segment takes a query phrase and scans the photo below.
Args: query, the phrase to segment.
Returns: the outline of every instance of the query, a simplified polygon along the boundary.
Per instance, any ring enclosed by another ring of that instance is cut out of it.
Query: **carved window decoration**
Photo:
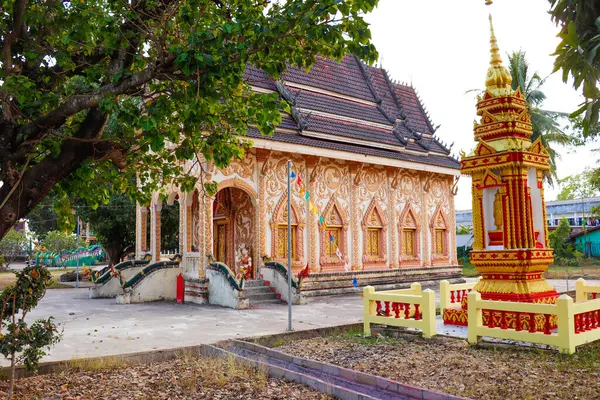
[[[407,205],[401,215],[399,228],[400,234],[400,261],[401,265],[417,265],[419,262],[420,248],[419,244],[420,240],[419,218],[410,205]]]
[[[375,197],[367,209],[362,222],[363,229],[363,262],[365,266],[377,266],[386,267],[386,259],[387,221],[384,213],[380,207]]]
[[[348,224],[341,207],[340,207],[335,198],[332,198],[327,205],[323,214],[324,218],[324,223],[319,225],[320,241],[320,263],[322,268],[328,269],[332,269],[344,266],[348,259],[347,254],[347,240]]]
[[[288,247],[287,221],[288,217],[287,210],[287,196],[283,195],[280,199],[275,208],[271,221],[271,234],[272,239],[271,254],[274,259],[285,264],[287,263]],[[299,267],[303,266],[304,252],[303,233],[304,225],[299,216],[299,208],[296,202],[292,199],[292,212],[291,216],[292,238],[292,267]]]
[[[448,262],[448,239],[449,241],[447,219],[442,210],[439,207],[434,213],[430,224],[432,244],[432,257],[433,261]]]

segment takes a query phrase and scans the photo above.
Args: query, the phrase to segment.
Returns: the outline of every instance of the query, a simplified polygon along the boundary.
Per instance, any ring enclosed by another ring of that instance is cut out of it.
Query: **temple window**
[[[367,255],[371,257],[381,257],[381,251],[382,227],[367,228]]]
[[[415,216],[411,207],[407,206],[401,217],[400,222],[401,260],[418,260],[418,245],[419,232],[418,228],[417,217]]]
[[[277,239],[278,245],[277,250],[277,254],[276,258],[283,260],[287,260],[288,256],[288,225],[279,225],[277,229]],[[298,260],[296,251],[297,245],[297,225],[293,223],[291,228],[292,236],[292,260]]]
[[[416,229],[412,228],[407,228],[403,230],[403,234],[402,241],[403,239],[402,248],[402,255],[415,256],[416,252],[416,248],[415,244],[416,240]]]
[[[325,231],[325,255],[328,257],[337,257],[336,249],[341,247],[342,230],[341,226],[332,227],[328,225]]]
[[[449,254],[448,247],[448,229],[445,216],[439,208],[435,213],[431,221],[431,236],[433,259],[436,260],[446,260]]]
[[[271,256],[276,260],[287,265],[288,253],[288,223],[287,200],[287,196],[282,196],[276,206],[271,221]],[[303,224],[299,214],[297,204],[292,200],[290,217],[291,225],[291,232],[292,252],[291,256],[294,269],[303,266],[304,261],[303,244]]]
[[[434,234],[434,251],[435,255],[442,256],[444,255],[446,251],[445,238],[445,230],[443,229],[435,229]]]

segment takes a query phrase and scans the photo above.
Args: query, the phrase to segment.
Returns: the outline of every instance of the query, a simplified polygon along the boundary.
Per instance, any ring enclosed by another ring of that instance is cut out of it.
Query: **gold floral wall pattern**
[[[236,174],[242,178],[247,179],[254,181],[255,176],[256,164],[256,159],[255,155],[251,151],[247,151],[244,157],[240,160],[236,159],[232,160],[229,166],[221,170],[222,174],[227,177]]]
[[[444,211],[441,206],[434,210],[434,212],[430,220],[430,234],[432,246],[431,247],[432,260],[434,264],[441,264],[449,262],[449,247],[450,243],[449,238],[449,220],[446,213]]]
[[[250,251],[250,255],[254,260],[255,258],[254,244],[255,240],[254,234],[256,230],[254,226],[256,220],[255,215],[256,210],[249,195],[241,189],[235,188],[231,188],[231,195],[232,203],[234,208],[233,212],[234,228],[234,236],[236,264],[237,264],[237,258],[240,254],[240,249],[243,245]]]

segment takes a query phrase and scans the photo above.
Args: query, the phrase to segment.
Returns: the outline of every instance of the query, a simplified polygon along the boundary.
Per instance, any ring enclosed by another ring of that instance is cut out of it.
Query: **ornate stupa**
[[[477,114],[481,120],[474,122],[474,137],[477,144],[473,152],[467,155],[461,153],[461,173],[472,176],[472,205],[474,240],[471,261],[483,277],[473,289],[481,293],[483,299],[508,301],[553,303],[559,294],[542,276],[553,259],[553,251],[549,247],[543,184],[543,176],[549,169],[548,153],[539,138],[531,142],[532,127],[525,96],[518,87],[515,91],[511,86],[512,80],[510,72],[503,66],[490,15],[491,47],[491,56],[486,78],[486,90],[477,100]],[[444,320],[449,323],[466,322],[466,303],[461,309],[444,313]]]

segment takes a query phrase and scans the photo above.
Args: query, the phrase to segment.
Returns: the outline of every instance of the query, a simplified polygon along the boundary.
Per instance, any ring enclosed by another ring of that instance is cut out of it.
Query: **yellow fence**
[[[567,295],[562,295],[557,299],[556,304],[544,304],[509,302],[482,300],[480,293],[472,292],[468,294],[468,342],[477,343],[482,336],[556,346],[562,352],[572,354],[577,346],[600,339],[600,299],[574,303],[572,298]],[[500,317],[501,322],[500,327],[483,326],[482,310],[489,311],[493,316]],[[544,316],[546,322],[543,330],[539,331],[534,320],[540,315]],[[515,319],[515,328],[509,328],[505,321],[510,317]],[[557,329],[550,330],[552,316],[556,316]],[[528,322],[529,329],[524,329],[524,321]]]
[[[424,337],[428,338],[436,335],[436,317],[435,294],[430,288],[422,291],[420,283],[413,283],[410,289],[406,289],[376,292],[373,287],[368,286],[363,289],[364,311],[364,335],[371,335],[371,330],[370,325],[374,324],[421,329]]]
[[[466,297],[476,284],[481,278],[479,277],[476,282],[459,284],[450,284],[450,282],[446,280],[440,281],[440,308],[442,311],[446,308],[455,307],[453,306],[460,307],[461,302],[463,297]]]
[[[585,280],[583,278],[579,278],[576,282],[576,301],[577,303],[589,300],[590,299],[596,299],[600,296],[597,295],[600,294],[600,286],[596,285],[597,286],[591,285],[587,285]]]

